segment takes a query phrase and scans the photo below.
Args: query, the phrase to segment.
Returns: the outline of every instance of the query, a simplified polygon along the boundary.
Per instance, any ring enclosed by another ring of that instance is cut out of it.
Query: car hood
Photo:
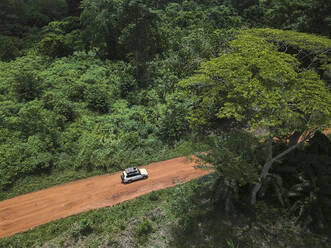
[[[148,173],[146,169],[142,168],[141,170],[140,168],[140,173],[143,175],[148,175]]]

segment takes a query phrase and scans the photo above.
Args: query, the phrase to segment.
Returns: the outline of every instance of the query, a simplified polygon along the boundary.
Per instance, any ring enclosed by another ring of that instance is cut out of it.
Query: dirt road
[[[155,163],[143,167],[148,168],[149,176],[147,180],[138,181],[131,184],[123,185],[120,179],[120,172],[110,175],[98,176],[61,185],[16,197],[11,199],[0,202],[0,238],[18,233],[49,222],[58,219],[90,210],[114,205],[121,202],[132,199],[150,192],[172,186],[179,182],[187,181],[209,173],[210,171],[194,168],[195,162],[191,161],[184,157],[183,157]]]

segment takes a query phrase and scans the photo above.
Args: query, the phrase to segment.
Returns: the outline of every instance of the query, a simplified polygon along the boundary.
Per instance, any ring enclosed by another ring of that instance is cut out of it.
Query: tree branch
[[[251,194],[251,202],[250,200],[251,205],[255,205],[257,193],[258,193],[262,186],[263,181],[267,176],[272,166],[273,162],[283,157],[293,150],[298,146],[304,142],[312,137],[314,137],[313,136],[317,130],[318,129],[315,129],[307,135],[300,141],[294,145],[291,146],[287,149],[268,161],[264,164],[260,177],[259,183],[254,186],[252,191]]]

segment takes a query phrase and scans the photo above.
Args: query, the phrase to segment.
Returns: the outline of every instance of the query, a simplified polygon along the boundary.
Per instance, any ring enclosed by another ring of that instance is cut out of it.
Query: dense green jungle
[[[28,232],[0,240],[0,247],[222,247],[226,248],[253,247],[331,247],[331,136],[326,132],[331,126],[331,1],[318,0],[67,0],[0,0],[0,200],[89,176],[115,172],[131,166],[138,166],[179,156],[195,154],[201,158],[201,167],[208,167],[212,164],[215,172],[200,179],[109,208],[93,211],[47,224]]]

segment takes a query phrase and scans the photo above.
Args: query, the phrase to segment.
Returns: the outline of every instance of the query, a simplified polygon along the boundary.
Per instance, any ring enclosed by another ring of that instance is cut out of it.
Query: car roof
[[[131,167],[126,169],[125,168],[125,172],[128,174],[131,174],[139,172],[137,171],[139,170],[135,167]]]

